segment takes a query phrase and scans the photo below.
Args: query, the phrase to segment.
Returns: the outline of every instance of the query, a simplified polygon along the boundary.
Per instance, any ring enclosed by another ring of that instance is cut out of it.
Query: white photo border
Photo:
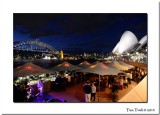
[[[159,24],[158,26],[159,18],[159,11],[158,0],[153,1],[151,0],[90,0],[44,0],[46,1],[38,0],[1,0],[0,3],[0,47],[0,53],[1,51],[0,60],[1,67],[0,78],[0,93],[1,91],[0,100],[0,104],[1,106],[0,113],[15,114],[21,113],[28,114],[155,114],[159,113],[159,52]],[[34,103],[30,104],[24,103],[13,103],[13,13],[147,13],[148,15],[148,103],[90,103],[46,103]],[[127,112],[127,107],[131,108],[154,109],[154,111],[139,112]]]

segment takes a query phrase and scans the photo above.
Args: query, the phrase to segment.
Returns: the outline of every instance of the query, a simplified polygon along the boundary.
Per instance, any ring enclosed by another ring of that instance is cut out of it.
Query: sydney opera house
[[[112,52],[114,54],[120,55],[124,53],[136,52],[136,51],[140,50],[143,46],[147,44],[147,35],[145,35],[139,42],[136,36],[130,31],[125,31],[122,36],[120,40],[115,47]]]

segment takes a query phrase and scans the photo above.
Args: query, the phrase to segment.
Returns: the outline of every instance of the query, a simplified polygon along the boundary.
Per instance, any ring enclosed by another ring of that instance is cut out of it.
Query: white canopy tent
[[[52,68],[58,71],[71,71],[75,70],[82,69],[82,68],[71,64],[65,61],[66,62],[62,62],[64,63],[58,65]]]
[[[134,68],[134,66],[128,64],[122,61],[119,61],[117,62],[123,66],[130,68],[128,69]]]
[[[101,61],[96,61],[91,64],[94,65],[100,62]]]
[[[85,69],[78,70],[77,72],[84,72],[93,73],[101,75],[117,75],[118,73],[122,73],[124,72],[115,69],[107,66],[100,62],[96,63],[95,65],[91,65],[91,66]]]
[[[146,77],[136,86],[127,94],[118,101],[119,102],[147,102],[147,77]]]
[[[53,71],[46,69],[45,69],[30,62],[25,63],[24,65],[20,66],[15,69],[14,70],[14,76],[21,77],[25,77],[31,75],[36,75],[48,73],[53,73]]]
[[[121,65],[116,61],[114,61],[108,64],[105,64],[108,66],[115,69],[120,70],[128,70],[129,68]]]
[[[85,61],[81,63],[77,66],[84,68],[87,68],[92,65],[88,62],[86,61]]]
[[[100,62],[98,62],[94,65],[90,66],[90,67],[85,69],[79,70],[76,72],[81,72],[94,73],[99,75],[99,91],[100,93],[100,75],[118,75],[118,73],[123,73],[123,72],[109,67]],[[98,92],[98,96],[99,97],[99,94]],[[100,99],[98,98],[98,100]]]

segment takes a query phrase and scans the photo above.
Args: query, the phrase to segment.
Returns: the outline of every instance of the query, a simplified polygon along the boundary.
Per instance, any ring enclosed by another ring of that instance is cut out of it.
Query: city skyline
[[[89,53],[110,53],[113,49],[120,39],[124,31],[128,30],[132,32],[136,35],[137,39],[140,40],[143,36],[147,35],[147,14],[143,13],[131,14],[123,14],[119,13],[117,14],[103,13],[105,14],[99,13],[89,13],[77,14],[79,13],[73,14],[74,13],[70,14],[65,13],[59,14],[54,13],[48,14],[47,13],[43,14],[39,13],[40,14],[33,13],[29,14],[25,13],[21,14],[17,13],[14,13],[14,28],[13,33],[14,41],[33,40],[38,39],[52,46],[58,50],[63,50],[64,52],[71,53],[79,52],[80,53],[84,52]]]

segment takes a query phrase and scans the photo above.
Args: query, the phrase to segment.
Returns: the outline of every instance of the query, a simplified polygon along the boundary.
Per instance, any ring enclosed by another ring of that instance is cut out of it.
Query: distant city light
[[[49,60],[52,58],[47,56],[46,56],[42,59]]]

